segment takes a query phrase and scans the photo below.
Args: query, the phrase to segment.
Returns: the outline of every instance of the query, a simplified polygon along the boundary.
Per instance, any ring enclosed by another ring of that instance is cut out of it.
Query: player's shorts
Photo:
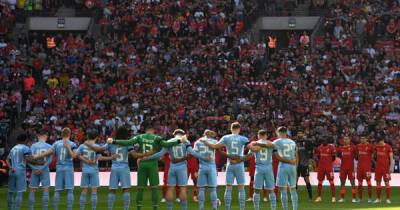
[[[217,171],[215,166],[213,167],[208,167],[200,168],[199,170],[197,184],[198,187],[207,187],[205,186],[212,187],[217,187]]]
[[[227,166],[226,175],[226,184],[229,185],[233,185],[235,178],[238,185],[244,185],[245,183],[245,174],[244,165],[243,163],[240,163],[236,164],[230,164]]]
[[[8,186],[8,192],[25,192],[26,190],[27,185],[26,178],[26,171],[24,170],[17,170],[14,172],[9,171]]]
[[[371,170],[369,169],[364,169],[358,168],[357,171],[357,178],[359,181],[363,181],[361,180],[366,179],[367,181],[371,180]]]
[[[159,184],[159,178],[158,163],[156,162],[147,162],[149,163],[144,162],[142,163],[140,163],[138,167],[138,174],[137,178],[138,182],[137,182],[139,187],[143,187],[147,186],[148,181],[150,184],[150,186],[158,186]],[[186,178],[187,180],[187,175]]]
[[[93,172],[91,173],[82,173],[81,182],[81,188],[95,188],[99,187],[99,172]]]
[[[377,182],[381,182],[383,178],[384,182],[387,182],[391,180],[391,176],[388,170],[376,170],[375,173],[375,179]]]
[[[50,175],[49,171],[43,171],[38,175],[37,175],[32,172],[31,176],[30,183],[29,187],[32,188],[39,188],[37,187],[41,186],[45,188],[51,187],[50,186]]]
[[[309,177],[310,173],[309,175],[309,169],[308,165],[298,165],[297,168],[297,176],[300,177]]]
[[[59,168],[57,167],[56,171],[55,190],[58,191],[66,189],[74,189],[74,172],[72,167],[68,168]]]
[[[187,165],[185,164],[171,164],[169,169],[168,176],[167,185],[170,186],[186,186],[188,181],[187,169]]]
[[[273,190],[275,186],[274,177],[272,167],[272,165],[269,166],[257,167],[255,171],[254,182],[254,189],[256,189],[260,190],[264,188],[268,190]]]
[[[291,188],[296,187],[297,177],[297,170],[296,166],[287,164],[283,165],[280,165],[278,168],[276,184],[279,187],[285,187],[289,186]]]
[[[111,170],[109,182],[109,189],[118,189],[119,185],[119,183],[122,189],[126,189],[131,187],[131,182],[130,171],[129,167],[125,167],[127,168],[112,168]]]
[[[333,180],[334,179],[334,175],[333,170],[332,168],[328,168],[318,167],[317,176],[318,181],[322,181],[326,178],[325,177],[329,180]]]
[[[340,173],[340,180],[344,181],[347,177],[350,180],[354,180],[355,176],[354,169],[349,169],[341,168]]]

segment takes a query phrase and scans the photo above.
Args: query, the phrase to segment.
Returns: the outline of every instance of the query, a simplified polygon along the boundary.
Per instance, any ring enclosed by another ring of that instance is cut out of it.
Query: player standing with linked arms
[[[250,143],[247,137],[239,135],[241,129],[241,125],[237,122],[231,124],[231,134],[223,136],[215,145],[206,139],[200,139],[203,143],[212,149],[221,149],[226,146],[228,158],[228,162],[226,170],[226,188],[224,197],[225,201],[225,209],[230,210],[231,206],[232,196],[232,186],[235,179],[238,187],[239,193],[239,200],[240,210],[245,210],[245,191],[244,187],[245,181],[245,171],[243,162],[236,162],[229,157],[234,157],[238,158],[243,156],[244,147]]]
[[[356,150],[358,162],[357,172],[358,188],[358,192],[359,200],[361,201],[363,197],[363,180],[365,179],[367,183],[368,195],[368,203],[372,203],[372,193],[371,172],[371,168],[373,155],[375,150],[375,146],[372,144],[368,143],[368,140],[366,135],[365,134],[361,136],[360,140],[361,142],[357,145]]]

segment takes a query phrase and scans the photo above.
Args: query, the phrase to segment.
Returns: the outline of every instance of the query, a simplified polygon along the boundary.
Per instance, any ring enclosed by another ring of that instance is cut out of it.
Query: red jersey
[[[382,145],[378,144],[376,146],[376,170],[381,170],[388,171],[390,166],[390,154],[393,152],[391,146],[387,144]]]
[[[337,154],[341,155],[341,168],[346,169],[353,169],[354,171],[354,166],[355,152],[356,150],[354,146],[352,145],[349,145],[345,146],[340,146],[337,150]]]
[[[316,153],[316,154],[319,160],[318,163],[318,167],[321,167],[332,168],[332,164],[334,160],[331,158],[335,155],[336,151],[335,147],[332,145],[321,145],[317,148]]]
[[[370,143],[363,144],[361,143],[356,146],[356,147],[358,155],[358,168],[360,169],[364,169],[368,171],[370,171],[371,170],[372,156],[375,150],[375,148],[373,144],[368,144]]]

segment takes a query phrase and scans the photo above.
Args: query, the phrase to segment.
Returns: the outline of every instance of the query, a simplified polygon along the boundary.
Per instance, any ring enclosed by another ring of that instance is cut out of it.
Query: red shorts
[[[375,173],[375,179],[377,182],[381,182],[381,181],[383,177],[384,182],[387,182],[391,180],[391,176],[389,171],[387,170],[376,170]]]
[[[334,175],[333,170],[332,168],[324,168],[320,167],[319,166],[317,175],[318,181],[323,181],[325,178],[326,175],[326,178],[330,181],[334,179]]]
[[[371,179],[371,170],[369,169],[364,169],[358,168],[357,171],[357,178],[360,182],[361,181],[364,179],[368,181],[372,180]]]
[[[344,181],[347,177],[350,180],[354,180],[355,178],[355,176],[354,169],[347,169],[341,168],[340,173],[340,179]]]

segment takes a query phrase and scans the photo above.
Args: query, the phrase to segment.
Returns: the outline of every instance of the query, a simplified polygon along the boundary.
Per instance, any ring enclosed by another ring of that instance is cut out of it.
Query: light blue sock
[[[60,191],[55,191],[53,201],[53,206],[54,210],[58,210],[59,203],[60,197]]]
[[[204,187],[200,187],[199,189],[198,196],[199,206],[199,210],[204,210],[205,196],[205,189]]]
[[[29,196],[29,203],[28,201],[29,205],[29,209],[32,210],[34,209],[35,195],[36,194],[32,191],[30,191]]]
[[[210,194],[212,206],[213,210],[217,210],[218,206],[217,199],[218,199],[217,194],[216,187],[212,187],[211,189],[210,187],[210,192],[211,190]]]
[[[182,201],[180,202],[181,210],[187,210],[188,206],[188,205],[187,201]]]
[[[12,192],[8,192],[8,198],[7,196],[8,203],[7,201],[8,205],[8,210],[12,210],[14,206],[14,193]]]
[[[43,210],[48,210],[49,202],[49,192],[43,192]]]
[[[128,210],[130,205],[130,192],[124,192],[123,195],[123,204],[124,210]]]
[[[291,198],[293,210],[297,210],[298,208],[298,196],[297,191],[293,191],[289,192],[291,193]]]
[[[97,196],[97,192],[92,192],[91,197],[91,202],[92,210],[96,210],[97,206],[97,202],[98,198]]]
[[[167,208],[168,210],[172,210],[173,208],[173,201],[167,201]]]
[[[232,190],[233,189],[230,189],[226,188],[224,197],[225,203],[225,208],[226,210],[230,210],[232,197],[231,198]]]
[[[15,206],[15,210],[19,210],[21,206],[22,202],[23,194],[23,192],[18,192],[16,193]]]
[[[276,196],[275,191],[274,193],[273,191],[269,193],[269,197],[270,201],[271,210],[276,210]]]
[[[245,210],[245,201],[246,203],[245,198],[246,198],[245,195],[245,189],[243,188],[241,189],[239,189],[239,198],[240,210]]]
[[[288,199],[287,195],[288,197],[287,191],[285,191],[283,192],[282,190],[281,195],[281,200],[282,206],[284,210],[288,210]]]
[[[67,208],[68,210],[72,210],[74,199],[73,191],[72,189],[68,189],[67,192]]]
[[[115,199],[115,194],[113,193],[109,193],[108,196],[108,210],[112,210],[113,208],[114,203]]]
[[[88,193],[84,192],[81,192],[80,199],[80,210],[84,210],[85,209],[86,201],[86,194]]]
[[[259,192],[254,192],[253,197],[254,208],[255,210],[259,210],[260,196]]]

